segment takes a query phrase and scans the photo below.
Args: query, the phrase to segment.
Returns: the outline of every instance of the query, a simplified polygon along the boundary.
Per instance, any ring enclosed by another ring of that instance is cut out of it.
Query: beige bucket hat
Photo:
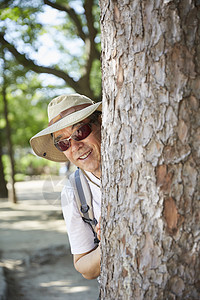
[[[54,146],[53,141],[51,134],[66,127],[71,126],[83,120],[92,114],[95,110],[102,111],[102,103],[100,102],[96,103],[87,97],[83,95],[77,94],[71,94],[69,95],[62,95],[55,98],[49,103],[48,108],[48,115],[49,123],[48,127],[38,133],[30,139],[30,143],[33,150],[35,154],[46,159],[58,162],[66,162],[67,160],[66,156]]]

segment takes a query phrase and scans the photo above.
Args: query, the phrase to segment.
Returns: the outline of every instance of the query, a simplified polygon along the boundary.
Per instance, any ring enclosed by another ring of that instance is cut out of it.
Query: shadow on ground
[[[98,295],[98,285],[96,280],[89,281],[85,279],[74,269],[71,255],[64,221],[62,215],[59,199],[62,185],[60,180],[54,181],[34,181],[18,183],[16,185],[18,200],[18,204],[14,205],[4,200],[0,200],[1,217],[0,224],[0,249],[1,265],[4,271],[5,279],[7,286],[7,299],[10,300],[45,300],[49,299],[82,300],[86,299],[91,300],[97,299]]]

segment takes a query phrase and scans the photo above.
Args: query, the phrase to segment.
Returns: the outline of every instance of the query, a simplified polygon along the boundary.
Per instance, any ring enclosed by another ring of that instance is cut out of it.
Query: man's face
[[[96,123],[91,123],[91,127],[92,131],[89,136],[84,139],[80,141],[76,141],[70,138],[71,147],[70,145],[69,149],[63,152],[66,157],[74,164],[84,170],[91,172],[100,179],[101,173],[101,125]],[[59,139],[59,141],[70,137],[77,129],[81,127],[81,125],[89,123],[89,118],[88,118],[75,125],[67,127],[54,133],[54,139]]]

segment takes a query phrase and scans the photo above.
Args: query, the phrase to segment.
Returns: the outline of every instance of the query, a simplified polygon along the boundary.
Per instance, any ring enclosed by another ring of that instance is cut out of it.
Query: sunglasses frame
[[[81,127],[79,127],[74,131],[70,137],[60,140],[56,142],[54,141],[54,137],[52,134],[53,138],[54,145],[59,151],[63,152],[68,150],[71,146],[70,140],[72,139],[76,141],[81,141],[88,137],[91,133],[92,132],[92,128],[91,123],[85,123],[81,125],[79,126]],[[75,133],[83,127],[86,125],[88,125],[90,128],[90,133],[85,137],[81,139],[73,138],[74,135],[75,137]],[[65,150],[61,150],[59,146],[59,143],[64,141],[69,141],[69,147]]]

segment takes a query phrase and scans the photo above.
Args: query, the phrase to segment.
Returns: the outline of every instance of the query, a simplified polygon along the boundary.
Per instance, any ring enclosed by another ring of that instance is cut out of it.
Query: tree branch
[[[97,50],[96,45],[94,40],[97,34],[97,31],[95,27],[94,26],[94,17],[92,13],[92,10],[94,5],[94,1],[92,0],[85,0],[85,2],[84,6],[87,23],[89,33],[89,37],[91,44],[92,49],[91,47],[92,52],[96,59],[100,60],[100,52]]]
[[[44,0],[44,4],[49,5],[51,7],[61,11],[64,11],[69,15],[71,19],[74,23],[77,29],[78,34],[81,39],[85,42],[86,38],[86,36],[82,29],[82,25],[80,19],[79,20],[78,16],[75,11],[71,7],[66,4],[63,6],[59,4],[55,3],[52,3],[52,2],[48,0]]]
[[[2,1],[1,1],[0,5],[0,9],[4,9],[10,6],[11,3],[12,5],[12,0],[4,0]]]
[[[78,82],[74,81],[68,74],[60,70],[54,68],[38,65],[32,60],[27,58],[25,54],[23,54],[19,53],[15,47],[6,40],[5,39],[3,33],[0,33],[0,43],[1,43],[3,47],[7,48],[14,56],[19,63],[31,70],[32,70],[37,73],[46,73],[51,74],[63,79],[65,82],[75,90],[78,92],[80,90]]]
[[[93,0],[85,0],[84,6],[86,18],[87,19],[87,23],[89,32],[89,36],[92,41],[93,41],[96,36],[97,32],[96,28],[94,26],[94,18],[92,12],[93,4],[94,6]]]
[[[87,23],[88,30],[89,34],[85,34],[83,32],[82,29],[82,25],[75,11],[67,5],[62,6],[56,3],[52,3],[52,2],[48,0],[44,0],[44,3],[56,9],[67,12],[73,21],[77,28],[79,36],[81,37],[81,33],[82,33],[84,34],[84,38],[81,38],[85,41],[86,57],[85,68],[83,76],[79,79],[78,83],[80,87],[81,90],[85,92],[88,96],[93,98],[94,99],[93,91],[91,90],[90,83],[90,75],[93,62],[96,59],[100,60],[100,53],[96,47],[95,41],[94,41],[97,34],[97,30],[94,26],[94,17],[92,13],[94,2],[93,0],[85,0],[84,3],[85,14]]]
[[[89,36],[87,40],[86,41],[86,50],[88,54],[87,60],[86,63],[86,69],[85,76],[83,77],[87,78],[88,81],[89,79],[90,73],[94,59],[100,59],[100,54],[96,47],[94,39],[95,39],[97,32],[97,31],[94,26],[94,18],[92,12],[93,4],[94,6],[93,0],[85,0],[84,6],[87,23],[89,34]]]

